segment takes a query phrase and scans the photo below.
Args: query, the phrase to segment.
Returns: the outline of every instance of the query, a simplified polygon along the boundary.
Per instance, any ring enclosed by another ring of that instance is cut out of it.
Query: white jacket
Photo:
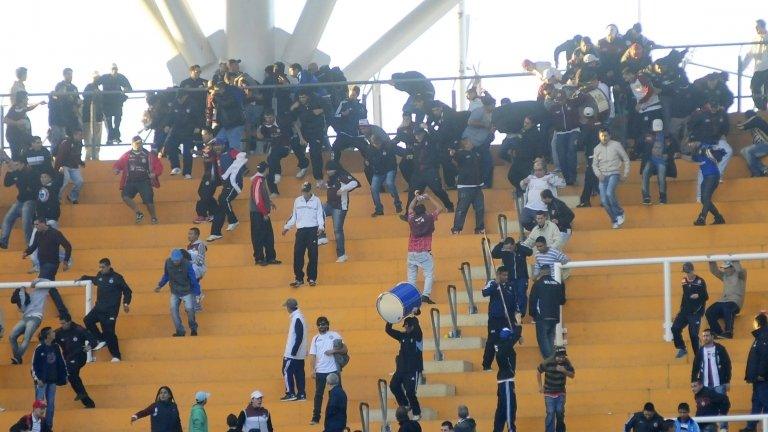
[[[298,308],[290,314],[290,320],[284,355],[285,358],[302,360],[306,358],[307,352],[307,328],[305,319],[302,313]]]
[[[743,67],[745,70],[754,58],[755,62],[755,71],[763,71],[768,69],[768,34],[763,35],[757,35],[754,42],[764,42],[761,44],[757,44],[753,45],[747,54],[744,59]]]

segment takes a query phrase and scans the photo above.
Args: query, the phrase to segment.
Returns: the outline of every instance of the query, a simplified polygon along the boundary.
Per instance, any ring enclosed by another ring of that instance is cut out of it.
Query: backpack
[[[333,356],[340,373],[344,367],[349,363],[350,357],[348,353],[347,354],[335,353]],[[337,339],[333,341],[333,348],[336,349],[340,348],[344,346],[342,339]]]
[[[410,221],[411,232],[414,237],[426,237],[431,235],[435,231],[434,217],[430,214],[425,213],[425,214],[418,216],[414,216]]]

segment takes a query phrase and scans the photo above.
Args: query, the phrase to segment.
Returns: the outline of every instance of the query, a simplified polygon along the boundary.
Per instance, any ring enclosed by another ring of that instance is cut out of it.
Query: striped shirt
[[[565,393],[567,375],[563,372],[561,372],[556,369],[558,364],[553,356],[546,359],[539,365],[537,369],[539,373],[544,373],[544,381],[543,390],[545,395],[556,396]],[[568,371],[573,372],[574,369],[570,362],[566,359],[562,366]]]
[[[558,262],[562,264],[566,264],[569,260],[567,256],[563,253],[556,249],[551,247],[544,253],[540,253],[535,256],[535,260],[533,272],[535,276],[539,274],[541,267],[545,265],[549,265],[554,271],[554,263]]]

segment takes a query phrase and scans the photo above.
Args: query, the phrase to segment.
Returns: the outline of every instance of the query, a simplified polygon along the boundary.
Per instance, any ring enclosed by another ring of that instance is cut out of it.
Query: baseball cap
[[[207,401],[210,396],[210,393],[202,391],[198,391],[195,395],[195,400],[198,402]]]
[[[33,403],[33,409],[44,408],[48,407],[46,401],[42,400],[35,400]]]
[[[312,186],[310,182],[304,182],[302,185],[301,191],[304,192],[308,192],[312,190]]]
[[[689,262],[685,262],[682,266],[682,271],[685,272],[690,272],[694,270],[694,266],[693,263]]]
[[[288,298],[283,304],[284,307],[289,307],[296,308],[298,307],[298,303],[296,299],[294,298]]]
[[[178,249],[173,249],[170,255],[170,259],[173,261],[181,261],[182,258],[182,254],[180,250]]]
[[[251,399],[258,399],[263,397],[262,391],[256,390],[251,393]]]
[[[370,124],[367,119],[360,119],[358,122],[358,126],[369,126]]]
[[[724,261],[723,265],[720,267],[724,269],[726,268],[733,267],[733,262],[730,260],[726,260],[728,261]]]

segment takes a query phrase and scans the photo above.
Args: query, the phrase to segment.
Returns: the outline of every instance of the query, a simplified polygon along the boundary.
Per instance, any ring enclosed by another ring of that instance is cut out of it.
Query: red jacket
[[[158,188],[160,187],[159,178],[163,170],[163,166],[155,151],[149,152],[150,157],[149,159],[151,172],[155,174],[155,177],[150,177],[153,187]],[[125,153],[114,163],[113,168],[114,169],[121,171],[120,190],[123,190],[127,179],[127,168],[129,153],[133,150],[130,150]]]

